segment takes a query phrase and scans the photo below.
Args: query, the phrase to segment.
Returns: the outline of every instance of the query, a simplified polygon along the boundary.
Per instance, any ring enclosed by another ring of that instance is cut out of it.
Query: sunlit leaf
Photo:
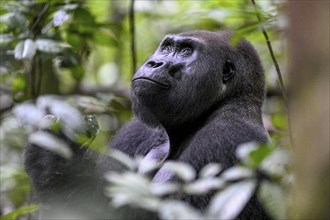
[[[178,177],[186,182],[192,181],[196,176],[196,172],[193,167],[185,163],[180,162],[168,161],[170,162],[165,162],[162,169],[167,170],[177,175]]]
[[[0,23],[4,23],[9,26],[11,27],[18,28],[22,28],[26,26],[27,22],[27,20],[25,16],[20,13],[15,13],[11,12],[0,16]]]
[[[137,163],[130,157],[124,153],[123,153],[120,151],[114,149],[110,149],[109,154],[109,156],[120,162],[124,165],[131,170],[133,170],[137,169]]]
[[[210,163],[203,167],[199,173],[199,177],[202,178],[214,177],[215,176],[219,174],[221,170],[221,165],[216,163]]]
[[[66,136],[68,136],[71,140],[75,141],[77,135],[84,134],[85,134],[85,128],[83,118],[81,114],[78,109],[75,108],[69,104],[63,101],[54,99],[50,102],[46,103],[47,108],[48,108],[50,113],[60,118],[62,129]]]
[[[222,179],[218,178],[205,178],[203,179],[199,179],[191,183],[186,184],[183,189],[184,191],[185,192],[189,194],[205,194],[211,191],[212,190],[214,190],[222,188],[224,186],[224,182]]]
[[[56,12],[53,17],[53,22],[54,26],[60,26],[64,24],[65,22],[69,20],[71,16],[64,10],[60,10]]]
[[[158,210],[160,218],[162,219],[171,220],[190,219],[203,219],[201,214],[200,211],[190,206],[186,203],[181,201],[173,200],[169,200],[171,201],[166,201],[162,203],[162,207]]]
[[[42,130],[48,129],[54,131],[59,131],[60,129],[59,117],[54,116],[49,114],[50,115],[45,115],[41,120],[38,125],[38,128]]]
[[[160,161],[147,158],[142,158],[139,162],[138,172],[144,174],[148,173],[155,170],[155,169],[159,168],[160,164]]]
[[[52,152],[53,152],[64,158],[69,159],[72,157],[72,151],[70,147],[66,142],[59,138],[53,135],[48,132],[42,131],[37,131],[29,136],[29,140],[28,138],[29,143],[34,144]]]
[[[243,181],[236,183],[230,185],[222,191],[216,194],[212,199],[207,209],[208,215],[212,216],[216,219],[235,219],[238,215],[243,209],[252,196],[256,186],[256,180],[246,180],[248,181]]]
[[[110,186],[106,188],[106,194],[112,199],[112,203],[115,207],[119,207],[127,204],[142,208],[149,210],[156,210],[159,204],[159,199],[153,197],[150,191],[150,186],[149,188],[150,183],[148,179],[143,176],[136,173],[131,172],[127,172],[122,174],[120,174],[113,172],[106,174],[106,179],[110,182]]]
[[[82,112],[89,113],[103,113],[107,111],[108,109],[108,108],[104,103],[93,97],[79,96],[80,97],[75,97],[75,99],[77,102],[78,107],[84,111]]]
[[[23,103],[21,104],[16,106],[13,111],[16,118],[23,124],[27,125],[31,125],[35,127],[37,127],[44,115],[44,111],[42,109],[38,108],[34,105],[29,103]]]
[[[35,42],[37,49],[43,52],[50,53],[57,53],[61,52],[63,48],[62,48],[60,43],[56,41],[49,39],[37,39]]]
[[[221,176],[224,180],[229,181],[233,181],[243,179],[250,178],[254,176],[254,174],[253,170],[250,169],[245,167],[235,166],[236,167],[232,167],[224,171],[224,172]]]
[[[36,52],[36,46],[35,42],[29,39],[24,40],[26,41],[20,41],[16,46],[14,50],[14,57],[19,60],[26,59],[32,59]]]
[[[166,182],[164,183],[153,183],[150,185],[150,189],[151,193],[157,196],[162,196],[174,193],[176,192],[180,189],[179,184],[175,183]]]

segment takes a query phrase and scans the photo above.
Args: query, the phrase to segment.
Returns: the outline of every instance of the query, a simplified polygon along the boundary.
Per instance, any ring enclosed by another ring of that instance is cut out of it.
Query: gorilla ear
[[[222,78],[223,83],[226,83],[234,76],[235,72],[235,68],[234,64],[232,64],[230,60],[229,61],[228,59],[224,65],[223,71]]]

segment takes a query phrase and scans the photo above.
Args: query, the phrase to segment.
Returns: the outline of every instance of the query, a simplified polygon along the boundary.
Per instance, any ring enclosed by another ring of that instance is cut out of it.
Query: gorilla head
[[[156,126],[160,124],[167,128],[183,125],[197,119],[205,113],[228,103],[246,103],[251,106],[252,105],[258,108],[262,105],[264,93],[264,80],[262,67],[257,54],[253,47],[246,40],[242,40],[235,45],[231,45],[231,33],[226,31],[217,32],[199,31],[192,31],[179,34],[166,36],[152,56],[148,59],[134,75],[132,81],[132,93],[133,109],[136,115],[144,122],[152,126]]]

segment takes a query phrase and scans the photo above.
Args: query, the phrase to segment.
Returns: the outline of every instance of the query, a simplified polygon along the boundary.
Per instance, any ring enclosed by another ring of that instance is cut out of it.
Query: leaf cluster
[[[268,211],[274,218],[279,219],[286,218],[285,199],[286,187],[290,182],[290,174],[288,170],[290,163],[289,157],[289,152],[281,148],[277,148],[272,145],[259,145],[255,143],[248,143],[239,147],[237,151],[237,155],[241,162],[240,164],[223,171],[219,164],[208,164],[197,173],[192,166],[182,162],[168,161],[161,163],[158,161],[146,161],[139,157],[135,158],[130,158],[126,155],[115,150],[110,152],[110,156],[118,160],[127,166],[128,171],[122,173],[110,172],[106,175],[109,185],[106,190],[106,194],[112,199],[112,206],[119,207],[127,205],[144,209],[157,213],[161,219],[235,219],[244,208],[253,195],[256,194],[263,203]],[[198,210],[179,199],[183,197],[195,195],[205,195],[211,192],[213,195],[209,204],[204,210]],[[176,176],[180,181],[173,183],[174,182],[156,183],[152,182],[152,177],[147,173],[153,173],[161,167]],[[139,170],[149,171],[141,174]]]

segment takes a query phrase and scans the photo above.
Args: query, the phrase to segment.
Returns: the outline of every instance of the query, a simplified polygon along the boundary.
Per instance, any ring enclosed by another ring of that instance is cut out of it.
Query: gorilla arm
[[[73,152],[72,158],[68,159],[64,158],[35,144],[28,143],[25,148],[25,168],[30,177],[32,186],[38,201],[42,203],[42,217],[51,217],[55,218],[64,217],[66,218],[71,217],[88,218],[92,219],[99,218],[109,218],[115,212],[117,217],[128,213],[121,213],[117,210],[112,210],[108,205],[109,201],[104,194],[105,181],[104,180],[104,174],[109,171],[113,171],[124,170],[123,166],[113,159],[107,156],[95,152],[70,140],[66,136],[61,133],[46,131],[64,141],[68,144]],[[156,142],[152,146],[151,141],[156,139],[160,143],[167,139],[164,133],[160,130],[148,128],[138,120],[134,119],[121,129],[111,143],[111,147],[133,156],[140,154],[144,155]],[[159,136],[158,140],[155,136]]]

